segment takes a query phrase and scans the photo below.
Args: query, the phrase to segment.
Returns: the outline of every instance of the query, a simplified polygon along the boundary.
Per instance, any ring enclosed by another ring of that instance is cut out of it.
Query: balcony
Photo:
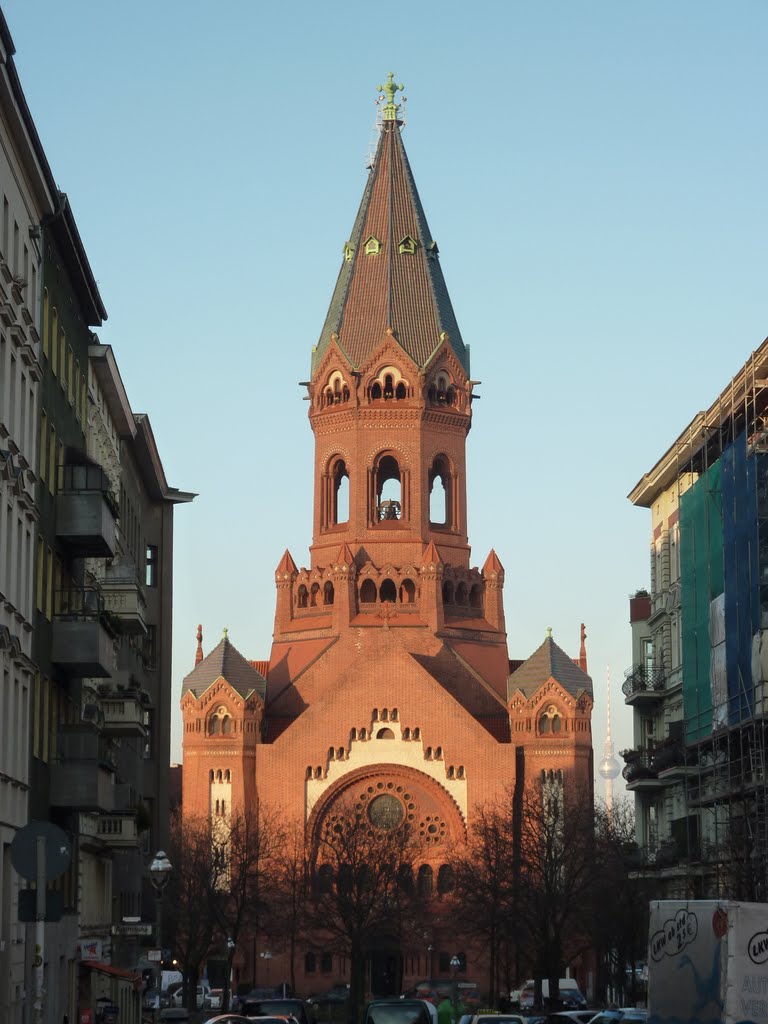
[[[109,744],[97,731],[89,726],[69,726],[60,734],[58,744],[58,757],[52,762],[50,800],[51,806],[82,811],[111,812],[114,805],[114,790],[113,781],[115,769]]]
[[[135,848],[139,843],[139,836],[135,814],[121,814],[117,815],[103,816],[98,819],[97,830],[99,838],[109,847],[115,849]]]
[[[83,465],[67,465],[60,467],[58,491],[56,501],[56,523],[57,535],[75,556],[113,557],[116,545],[115,523],[118,513],[117,505],[109,489],[109,480],[100,466],[93,464]]]
[[[666,782],[684,778],[697,772],[695,751],[687,750],[683,742],[678,740],[666,741],[655,749],[652,758],[652,765],[657,774],[660,781]]]
[[[649,669],[639,663],[626,671],[622,691],[625,697],[625,704],[630,705],[650,704],[663,699],[665,688],[665,675],[663,669]]]
[[[142,590],[135,576],[115,577],[108,570],[106,579],[102,581],[101,586],[105,609],[120,620],[121,633],[137,636],[147,636],[146,605]]]
[[[625,780],[627,790],[633,792],[655,790],[664,784],[659,781],[656,771],[653,766],[652,756],[648,751],[628,750],[621,753],[626,762],[621,774]]]
[[[104,718],[104,731],[109,734],[121,736],[139,736],[143,737],[147,735],[144,705],[138,692],[130,693],[113,692],[102,697],[100,702]]]
[[[55,593],[55,608],[52,627],[52,641],[51,660],[69,675],[77,678],[88,677],[106,678],[110,676],[114,660],[113,631],[99,588],[92,587],[69,588]]]

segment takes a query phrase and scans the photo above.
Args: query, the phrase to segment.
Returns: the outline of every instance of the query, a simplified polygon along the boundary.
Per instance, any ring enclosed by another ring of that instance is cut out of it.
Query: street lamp
[[[156,919],[157,941],[160,952],[160,958],[157,963],[157,976],[156,981],[157,1001],[159,1009],[162,978],[162,897],[173,867],[164,851],[160,850],[156,852],[149,868],[150,877],[155,890],[156,902]]]
[[[229,1011],[231,999],[232,975],[232,965],[236,944],[232,937],[228,935],[227,940],[227,972],[225,980],[225,997],[222,1002],[222,1006],[225,1011]]]
[[[455,954],[450,961],[450,965],[452,972],[452,976],[455,980],[456,974],[461,965],[461,959]]]
[[[270,960],[272,959],[273,955],[268,949],[260,953],[260,957],[265,961],[266,969],[266,977],[267,987],[269,987],[270,973]]]

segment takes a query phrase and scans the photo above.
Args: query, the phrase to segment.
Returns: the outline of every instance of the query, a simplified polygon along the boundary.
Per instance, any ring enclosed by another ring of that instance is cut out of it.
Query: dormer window
[[[414,254],[416,250],[416,242],[410,235],[406,235],[399,243],[398,250],[400,254]]]
[[[378,255],[381,251],[381,243],[375,236],[371,236],[366,240],[364,250],[366,255]]]
[[[343,253],[345,262],[351,262],[354,256],[355,250],[354,245],[353,247],[349,241],[344,244]]]

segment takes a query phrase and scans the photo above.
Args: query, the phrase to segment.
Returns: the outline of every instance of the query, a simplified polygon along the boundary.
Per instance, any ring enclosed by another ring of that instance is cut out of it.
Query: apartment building
[[[637,839],[642,870],[655,874],[667,896],[722,897],[765,900],[768,839],[765,772],[768,652],[768,340],[753,354],[710,406],[698,414],[628,495],[632,503],[651,510],[650,593],[636,595],[629,605],[633,637],[633,663],[624,682],[625,702],[634,709],[634,747],[625,753],[624,778],[636,801]]]

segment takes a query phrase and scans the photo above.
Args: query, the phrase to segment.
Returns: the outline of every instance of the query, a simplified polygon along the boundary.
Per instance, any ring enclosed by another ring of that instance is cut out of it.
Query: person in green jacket
[[[447,994],[439,1004],[437,1008],[438,1016],[438,1024],[456,1024],[453,1003]]]

